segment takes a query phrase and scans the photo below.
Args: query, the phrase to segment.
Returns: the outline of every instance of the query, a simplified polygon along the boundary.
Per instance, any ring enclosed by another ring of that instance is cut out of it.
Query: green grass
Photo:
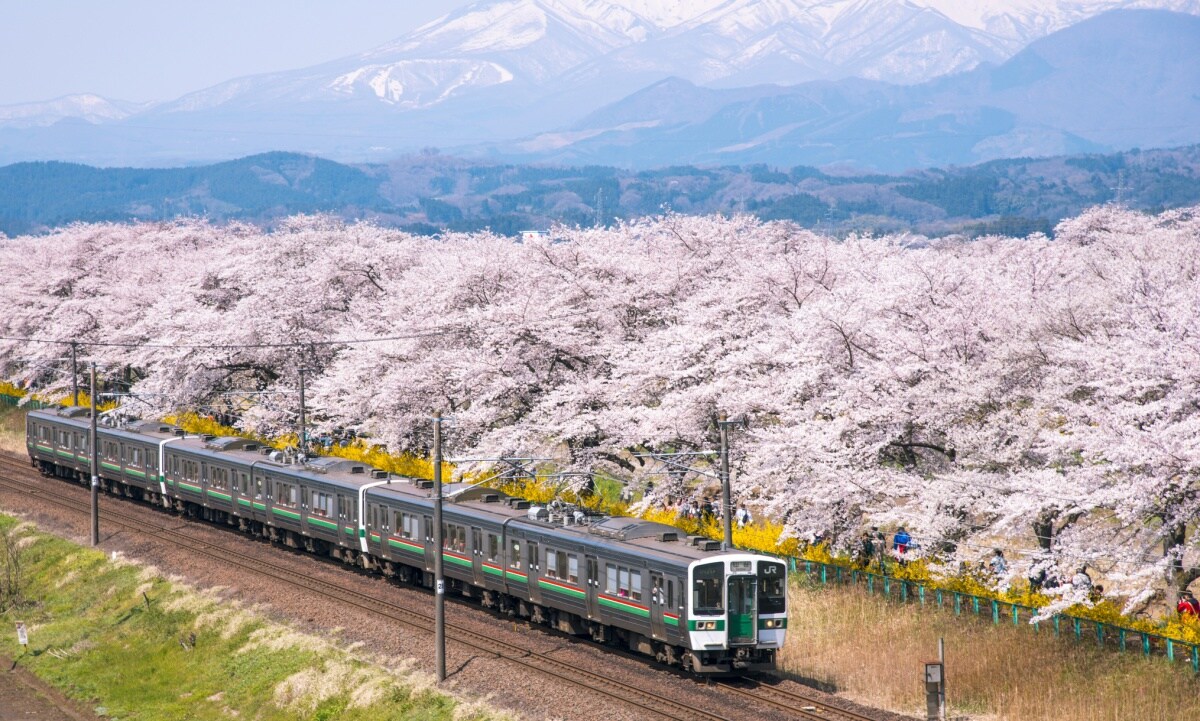
[[[150,569],[117,560],[23,526],[27,605],[0,614],[0,628],[12,629],[17,620],[27,623],[31,644],[24,656],[13,633],[0,633],[0,651],[79,701],[120,719],[253,719],[266,721],[290,719],[404,719],[429,720],[499,717],[495,711],[461,703],[433,689],[429,678],[405,665],[391,670],[357,657],[327,639],[300,634],[214,593],[198,592],[163,579]],[[16,520],[0,515],[0,532],[16,527]]]

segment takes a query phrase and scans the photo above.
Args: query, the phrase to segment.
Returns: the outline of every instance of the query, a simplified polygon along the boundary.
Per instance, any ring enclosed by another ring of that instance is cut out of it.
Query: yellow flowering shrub
[[[52,397],[37,393],[32,393],[9,382],[0,380],[0,394],[23,399],[27,396],[32,400],[47,404],[69,405],[73,400],[70,394],[66,394],[60,397]],[[89,393],[81,387],[78,396],[78,405],[82,407],[90,406],[91,400]],[[118,405],[116,401],[100,401],[97,406],[98,411],[105,411],[114,409]]]

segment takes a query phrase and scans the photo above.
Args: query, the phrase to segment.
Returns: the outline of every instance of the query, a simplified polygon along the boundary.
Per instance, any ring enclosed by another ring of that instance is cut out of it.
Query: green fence
[[[1035,624],[1028,624],[1038,609],[1026,606],[960,592],[932,589],[923,584],[847,567],[793,558],[790,563],[792,572],[800,572],[824,585],[832,583],[864,587],[868,593],[882,595],[890,600],[954,610],[955,615],[989,616],[994,624],[1010,623],[1014,626],[1031,626],[1034,633],[1047,633],[1123,652],[1140,653],[1146,657],[1161,657],[1172,663],[1187,661],[1195,672],[1200,673],[1200,646],[1179,641],[1159,635],[1063,614]]]
[[[0,394],[0,405],[4,405],[12,407],[16,407],[21,405],[22,397],[6,394]],[[50,407],[54,405],[37,400],[31,399],[21,407],[31,410],[38,410]]]

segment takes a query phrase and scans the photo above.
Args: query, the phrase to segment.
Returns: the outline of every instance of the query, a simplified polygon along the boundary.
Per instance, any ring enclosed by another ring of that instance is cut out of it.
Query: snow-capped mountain
[[[0,147],[0,161],[50,157],[97,162],[174,162],[213,159],[276,149],[320,153],[344,159],[381,159],[424,146],[458,147],[569,127],[600,108],[671,77],[712,90],[853,78],[911,85],[1007,60],[1032,41],[1114,7],[1155,7],[1200,15],[1200,0],[722,0],[480,0],[364,53],[300,70],[242,77],[124,117],[118,112],[12,110],[29,133]],[[111,143],[70,127],[61,133],[48,126],[65,117],[104,121],[128,129]],[[120,155],[106,154],[109,147],[120,147]],[[146,156],[127,157],[130,147]]]
[[[506,84],[526,101],[555,96],[590,98],[595,107],[670,76],[703,85],[729,87],[768,83],[793,84],[815,80],[857,77],[909,84],[1007,59],[1033,40],[1111,8],[1150,6],[1200,14],[1200,0],[1080,0],[1064,3],[1047,0],[692,0],[488,0],[467,6],[368,52],[313,68],[235,80],[185,97],[162,108],[163,112],[230,106],[249,108],[286,100],[302,102],[364,99],[397,109],[420,110]]]
[[[91,94],[80,94],[60,97],[49,101],[0,106],[0,127],[23,128],[48,126],[66,119],[76,119],[95,124],[124,119],[139,111],[147,109],[148,104],[139,104],[107,99]]]

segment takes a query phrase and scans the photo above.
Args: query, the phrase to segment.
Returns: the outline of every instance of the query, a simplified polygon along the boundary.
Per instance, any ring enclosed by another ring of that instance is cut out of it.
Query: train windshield
[[[759,614],[780,614],[785,612],[786,604],[786,567],[780,563],[760,561],[758,565],[758,598]]]
[[[693,569],[693,615],[720,615],[724,613],[723,592],[724,563],[718,562],[698,566]]]

